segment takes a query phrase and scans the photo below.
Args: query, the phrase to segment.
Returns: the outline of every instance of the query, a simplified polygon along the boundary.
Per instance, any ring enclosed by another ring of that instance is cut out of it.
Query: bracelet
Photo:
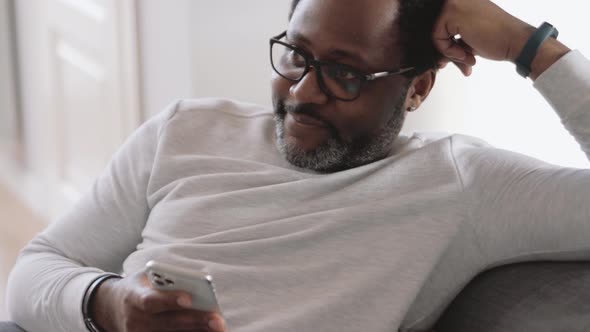
[[[90,315],[91,308],[90,305],[93,296],[95,292],[102,283],[109,279],[116,278],[122,278],[120,275],[112,273],[104,273],[99,276],[91,282],[89,286],[85,290],[82,302],[82,312],[85,325],[90,332],[102,332],[102,328],[96,323]]]
[[[533,34],[529,39],[525,45],[522,52],[516,60],[517,72],[526,79],[530,75],[531,71],[531,65],[534,59],[542,44],[550,37],[557,38],[559,33],[557,29],[550,24],[545,21]]]

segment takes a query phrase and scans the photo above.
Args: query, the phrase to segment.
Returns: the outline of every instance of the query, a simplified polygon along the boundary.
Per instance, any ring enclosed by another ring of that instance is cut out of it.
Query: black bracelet
[[[95,292],[102,283],[109,279],[116,278],[122,278],[121,276],[113,273],[104,273],[99,276],[92,281],[89,286],[85,290],[82,302],[82,311],[84,322],[89,332],[102,332],[102,330],[99,326],[93,319],[90,315],[91,309],[90,304],[93,296]]]
[[[534,59],[542,44],[550,37],[557,38],[559,33],[557,29],[550,24],[545,21],[533,34],[529,39],[525,45],[522,52],[516,60],[517,72],[526,79],[530,75],[531,71],[531,66]]]

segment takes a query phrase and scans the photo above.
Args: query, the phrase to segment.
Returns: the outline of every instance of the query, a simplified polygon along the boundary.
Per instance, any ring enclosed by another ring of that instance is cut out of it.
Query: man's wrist
[[[534,33],[537,29],[535,27],[516,18],[517,22],[512,29],[511,39],[512,41],[511,46],[508,53],[507,58],[510,62],[515,63],[519,56],[522,52],[526,44],[529,39]]]
[[[557,40],[550,38],[544,43],[531,64],[531,71],[530,76],[532,80],[535,80],[544,72],[562,57],[571,51],[570,49]]]
[[[114,327],[110,324],[114,321],[113,312],[108,311],[114,307],[113,299],[115,290],[114,285],[122,279],[119,278],[111,278],[102,283],[97,290],[92,303],[91,304],[90,317],[105,331],[114,331]]]
[[[111,331],[109,324],[111,315],[107,311],[112,305],[110,300],[112,293],[114,284],[122,278],[118,275],[108,273],[110,274],[104,274],[95,279],[92,284],[88,287],[84,296],[83,307],[83,314],[86,326],[91,331]]]
[[[531,72],[529,76],[532,80],[534,80],[559,59],[570,51],[570,49],[554,38],[549,38],[543,43],[533,59],[531,63]],[[534,34],[537,28],[519,20],[520,24],[513,28],[513,42],[507,55],[508,60],[514,63],[521,53],[530,37]]]

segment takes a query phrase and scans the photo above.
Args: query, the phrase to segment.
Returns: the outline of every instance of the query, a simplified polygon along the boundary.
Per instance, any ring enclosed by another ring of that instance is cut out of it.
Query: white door
[[[19,138],[19,134],[17,106],[15,86],[14,55],[12,25],[11,15],[12,11],[11,4],[8,0],[0,0],[0,159],[0,163],[5,164],[9,163],[14,164],[14,159],[18,159],[17,150]]]
[[[31,189],[38,195],[30,200],[47,216],[52,218],[64,211],[78,198],[81,192],[88,190],[94,179],[101,171],[117,148],[140,122],[139,108],[137,47],[135,5],[134,0],[16,0],[21,72],[21,86],[29,169],[37,186]]]

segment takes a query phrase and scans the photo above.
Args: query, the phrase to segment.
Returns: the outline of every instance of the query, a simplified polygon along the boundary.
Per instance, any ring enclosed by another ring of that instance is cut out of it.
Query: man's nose
[[[314,104],[324,104],[327,102],[329,97],[324,93],[319,85],[316,68],[312,68],[299,82],[293,84],[290,88],[290,92],[291,96],[297,100],[301,104],[313,103]]]

